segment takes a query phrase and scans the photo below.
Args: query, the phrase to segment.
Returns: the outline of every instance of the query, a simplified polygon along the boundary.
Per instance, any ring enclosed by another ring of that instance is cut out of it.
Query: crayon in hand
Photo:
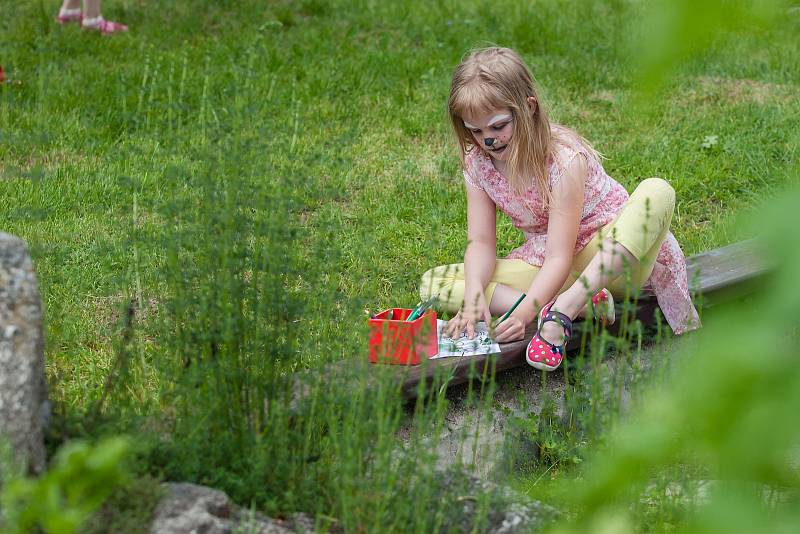
[[[523,293],[521,295],[509,310],[497,321],[496,325],[499,324],[508,318],[511,314],[519,305],[523,301],[527,294]]]

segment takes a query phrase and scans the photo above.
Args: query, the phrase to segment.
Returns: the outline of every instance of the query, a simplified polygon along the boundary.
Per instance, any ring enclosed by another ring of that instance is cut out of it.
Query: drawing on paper
[[[476,326],[476,337],[470,340],[465,334],[458,338],[452,338],[445,336],[442,332],[447,321],[441,320],[437,320],[438,354],[433,358],[438,358],[460,356],[471,356],[485,354],[500,353],[499,344],[494,341],[489,335],[488,328],[485,322],[479,322]]]

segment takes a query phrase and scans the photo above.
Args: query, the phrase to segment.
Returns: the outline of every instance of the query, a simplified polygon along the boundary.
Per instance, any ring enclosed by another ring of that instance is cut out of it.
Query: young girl
[[[598,319],[613,322],[613,295],[625,296],[627,284],[651,286],[669,326],[678,334],[699,327],[699,318],[689,296],[685,259],[669,228],[674,206],[674,191],[666,181],[654,177],[641,182],[630,196],[623,187],[605,173],[598,154],[587,141],[570,129],[549,121],[538,96],[529,69],[512,49],[488,48],[472,52],[454,71],[448,104],[451,121],[460,146],[467,196],[468,243],[462,264],[439,266],[423,274],[420,293],[424,299],[436,294],[442,307],[457,315],[447,324],[446,333],[452,336],[465,331],[472,339],[476,323],[507,312],[524,292],[526,296],[511,314],[495,328],[495,339],[501,343],[523,338],[526,326],[538,318],[538,331],[527,347],[527,363],[544,370],[554,370],[562,363],[573,320],[589,303]],[[503,259],[496,259],[496,208],[505,213],[524,234],[527,242]]]

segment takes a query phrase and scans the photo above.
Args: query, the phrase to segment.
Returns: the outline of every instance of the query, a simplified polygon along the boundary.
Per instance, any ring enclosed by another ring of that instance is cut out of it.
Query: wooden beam
[[[750,293],[756,289],[759,281],[769,272],[770,266],[759,252],[757,243],[753,240],[736,243],[687,258],[687,266],[692,292],[698,295],[696,305],[706,308],[723,303]],[[493,368],[496,373],[526,364],[524,353],[530,338],[535,334],[535,326],[527,330],[525,339],[500,345],[501,354],[445,358],[427,361],[417,366],[402,368],[398,371],[403,381],[402,391],[405,398],[410,399],[416,397],[421,380],[431,383],[437,374],[447,377],[448,386],[466,382],[474,372]],[[657,307],[657,303],[652,292],[643,291],[637,303],[636,317],[644,324],[652,324]],[[575,335],[567,348],[573,350],[579,346],[581,336]],[[618,315],[622,311],[618,305]]]
[[[759,283],[770,270],[770,266],[754,240],[736,243],[687,258],[687,266],[691,289],[696,296],[697,307],[708,308],[743,296],[756,290]],[[525,339],[500,345],[501,354],[445,358],[425,361],[418,366],[381,366],[381,371],[393,373],[401,387],[404,399],[412,399],[417,396],[421,382],[429,384],[439,375],[445,382],[444,387],[460,384],[484,373],[496,373],[526,364],[524,354],[527,344],[535,332],[535,325],[531,325],[526,332]],[[368,375],[352,373],[356,367],[351,359],[330,364],[325,367],[326,380],[336,376],[342,381],[343,387],[358,376],[362,379],[370,379]],[[642,291],[636,304],[636,318],[646,325],[652,325],[658,306],[652,292]],[[303,379],[296,377],[293,404],[307,395],[309,387],[305,381],[317,376],[313,371]],[[576,321],[576,332],[567,347],[568,352],[579,347],[581,323]],[[619,318],[622,313],[622,307],[618,303],[617,312]],[[616,333],[617,324],[609,330],[612,334]],[[355,363],[370,365],[367,361]]]

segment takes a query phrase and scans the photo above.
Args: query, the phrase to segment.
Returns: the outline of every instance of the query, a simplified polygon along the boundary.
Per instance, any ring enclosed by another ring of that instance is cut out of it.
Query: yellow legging
[[[630,277],[621,274],[608,288],[616,298],[623,298],[632,287],[639,288],[651,273],[661,245],[668,232],[674,208],[675,198],[674,190],[666,181],[659,178],[649,178],[640,183],[620,210],[616,218],[598,231],[587,245],[574,256],[569,276],[559,292],[563,292],[571,286],[599,250],[603,242],[608,236],[626,248],[638,261],[629,267]],[[436,266],[423,275],[420,287],[421,299],[426,300],[435,294],[438,298],[437,308],[453,313],[457,312],[464,302],[464,263]],[[496,284],[502,284],[522,292],[527,292],[540,268],[518,259],[498,259],[492,277],[485,290],[486,300],[490,304]]]

